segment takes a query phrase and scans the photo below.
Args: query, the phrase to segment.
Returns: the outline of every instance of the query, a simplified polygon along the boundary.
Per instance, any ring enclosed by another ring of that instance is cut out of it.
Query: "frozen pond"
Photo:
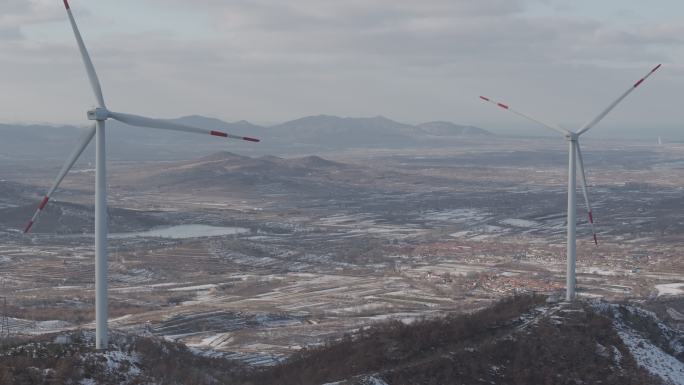
[[[239,227],[220,227],[204,225],[193,224],[191,225],[182,225],[158,228],[142,232],[120,233],[110,234],[110,238],[116,239],[142,237],[154,237],[175,239],[179,239],[220,236],[242,234],[249,233],[250,229]]]

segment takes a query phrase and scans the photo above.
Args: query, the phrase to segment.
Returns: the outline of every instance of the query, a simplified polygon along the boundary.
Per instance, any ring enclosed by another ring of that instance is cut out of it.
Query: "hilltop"
[[[112,348],[106,352],[93,351],[92,332],[73,332],[57,336],[43,336],[15,342],[2,348],[3,358],[0,362],[0,384],[44,382],[102,384],[338,384],[521,384],[684,384],[684,335],[661,321],[654,314],[639,307],[595,301],[570,304],[549,303],[541,296],[520,296],[505,299],[476,313],[417,320],[408,324],[397,321],[380,323],[320,346],[302,350],[283,363],[270,367],[255,368],[222,358],[211,358],[178,344],[142,335],[114,333]]]
[[[126,185],[145,190],[182,191],[192,191],[200,186],[205,191],[213,191],[217,194],[244,197],[279,195],[286,196],[329,197],[333,194],[359,194],[379,183],[386,183],[388,178],[400,179],[396,173],[388,172],[381,173],[384,179],[380,179],[378,172],[364,166],[337,162],[314,155],[290,158],[271,156],[250,157],[223,151],[200,158],[184,161],[145,166],[135,172],[124,176]]]

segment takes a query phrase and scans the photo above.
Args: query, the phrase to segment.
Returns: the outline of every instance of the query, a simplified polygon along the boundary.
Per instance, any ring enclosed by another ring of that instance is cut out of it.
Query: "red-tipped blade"
[[[211,131],[210,134],[214,136],[225,137],[230,138],[239,139],[252,142],[260,142],[260,139],[253,138],[249,137],[240,137],[228,134],[223,132],[217,131]]]
[[[28,233],[32,227],[33,225],[37,220],[40,214],[46,206],[49,201],[49,196],[45,196],[39,205],[39,206],[31,219],[27,225],[24,230],[24,233]]]
[[[566,135],[570,133],[568,130],[561,128],[555,125],[544,122],[527,114],[523,113],[512,108],[509,105],[484,96],[479,96],[480,99],[487,102],[492,104],[498,107],[511,112],[517,115],[541,125],[545,127],[560,133]]]
[[[579,141],[577,141],[576,144],[577,164],[579,168],[579,176],[580,184],[584,198],[587,210],[588,220],[589,224],[590,224],[595,244],[598,245],[594,222],[593,214],[591,205],[588,194],[588,189],[585,170],[584,166],[582,153]]]
[[[29,232],[33,225],[37,222],[38,218],[47,205],[50,200],[50,198],[59,186],[62,181],[78,159],[81,154],[90,142],[95,134],[95,127],[91,127],[83,136],[80,142],[76,148],[72,153],[63,166],[55,180],[52,186],[41,201],[38,207],[30,221],[24,230],[25,233]]]
[[[63,0],[65,8],[67,9],[71,9],[70,8],[68,1],[69,0]]]
[[[640,79],[630,87],[604,110],[593,119],[584,125],[577,133],[579,135],[583,134],[597,124],[636,88],[641,85],[644,81],[661,67],[661,64],[659,64],[643,77]]]
[[[589,211],[588,214],[588,219],[591,226],[592,227],[593,239],[595,243],[595,245],[598,245],[597,238],[597,234],[595,233],[594,226],[593,215],[591,211]]]
[[[166,120],[155,119],[136,115],[109,111],[109,116],[114,119],[133,126],[153,128],[195,133],[204,134],[220,137],[241,140],[245,140],[254,142],[258,142],[259,140],[254,139],[227,133],[220,131],[201,128],[180,124]]]
[[[634,88],[638,87],[641,84],[645,81],[647,77],[654,73],[656,71],[661,67],[661,64],[659,64],[650,71],[647,75],[636,82],[633,87]]]
[[[45,196],[47,197],[44,197],[39,206],[39,210],[43,210],[44,208],[47,204],[49,200],[49,197]]]

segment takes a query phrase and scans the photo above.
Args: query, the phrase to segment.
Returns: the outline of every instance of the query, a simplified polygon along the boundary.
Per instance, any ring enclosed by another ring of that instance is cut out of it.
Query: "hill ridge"
[[[651,313],[636,306],[596,301],[577,301],[573,303],[548,303],[544,296],[524,295],[504,299],[475,313],[420,319],[408,324],[397,321],[387,321],[328,342],[324,345],[302,349],[283,362],[271,367],[256,368],[217,356],[213,358],[178,343],[169,342],[141,330],[138,334],[112,333],[112,348],[106,351],[94,351],[93,331],[69,331],[54,335],[47,335],[15,340],[1,348],[0,383],[22,379],[78,383],[87,380],[92,384],[177,383],[202,385],[215,383],[280,385],[367,384],[405,385],[412,384],[539,384],[601,383],[607,385],[656,385],[684,383],[682,333],[670,328]]]

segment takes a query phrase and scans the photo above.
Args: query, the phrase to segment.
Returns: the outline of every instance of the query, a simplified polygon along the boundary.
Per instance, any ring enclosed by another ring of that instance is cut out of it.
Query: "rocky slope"
[[[592,301],[569,304],[547,302],[543,296],[520,296],[503,300],[477,313],[404,323],[398,322],[382,323],[320,346],[302,350],[287,361],[272,367],[251,367],[221,358],[211,358],[180,345],[142,335],[114,334],[112,349],[104,352],[93,350],[92,332],[74,332],[6,343],[0,351],[0,384],[35,384],[42,383],[79,384],[371,384],[379,385],[434,384],[684,384],[684,334],[661,321],[657,315],[638,306]]]

